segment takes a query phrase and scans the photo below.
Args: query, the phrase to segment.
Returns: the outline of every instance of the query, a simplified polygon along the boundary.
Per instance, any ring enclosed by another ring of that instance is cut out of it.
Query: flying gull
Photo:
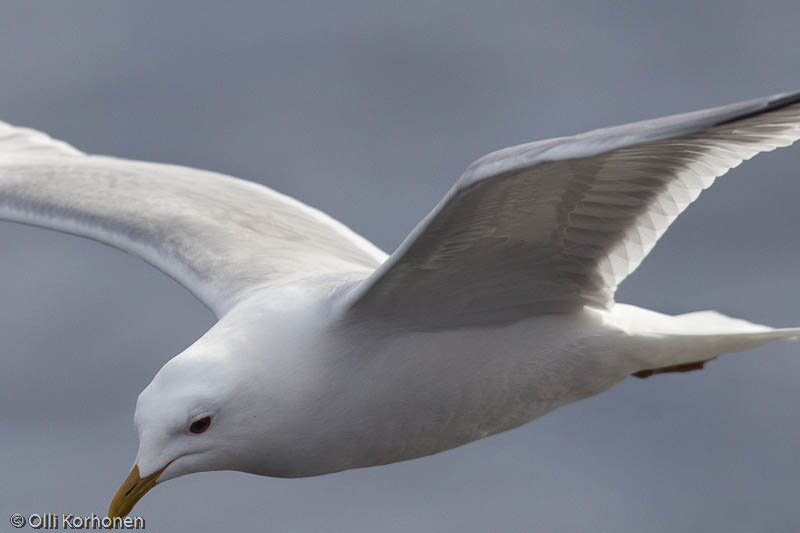
[[[775,329],[707,311],[671,316],[614,301],[615,289],[642,261],[673,220],[719,176],[758,153],[789,145],[800,137],[800,92],[505,148],[472,162],[450,191],[390,256],[326,214],[261,185],[203,170],[90,155],[39,132],[0,123],[0,218],[94,239],[136,255],[178,281],[214,312],[219,321],[192,345],[165,364],[139,396],[134,417],[140,444],[131,472],[111,501],[108,516],[121,518],[155,484],[199,471],[235,470],[276,477],[312,476],[426,456],[519,426],[561,406],[603,392],[628,377],[694,370],[721,354],[753,348],[771,340],[799,337],[800,328]]]

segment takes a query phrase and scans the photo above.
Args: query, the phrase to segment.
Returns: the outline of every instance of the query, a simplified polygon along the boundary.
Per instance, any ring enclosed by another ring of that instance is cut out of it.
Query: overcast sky
[[[441,197],[473,158],[504,146],[800,88],[800,3],[788,1],[547,2],[327,2],[81,1],[62,2],[4,1],[0,7],[0,119],[43,130],[88,152],[189,165],[255,180],[324,210],[389,252]],[[800,485],[800,345],[781,343],[714,361],[702,372],[627,381],[607,393],[557,411],[519,429],[425,459],[303,480],[280,480],[229,472],[191,475],[156,487],[135,509],[151,531],[413,531],[788,532],[800,529],[797,496]],[[136,397],[163,363],[191,343],[215,321],[212,315],[182,287],[134,257],[90,241],[4,222],[0,227],[0,521],[15,512],[102,513],[130,468],[138,445],[132,418]],[[800,325],[800,213],[800,146],[761,156],[726,175],[677,221],[637,272],[622,285],[618,300],[672,313],[710,308],[770,325]]]

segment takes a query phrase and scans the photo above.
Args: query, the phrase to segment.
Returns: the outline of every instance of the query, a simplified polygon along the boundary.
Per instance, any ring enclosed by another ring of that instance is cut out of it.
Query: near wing
[[[387,257],[379,249],[327,215],[263,186],[219,174],[189,168],[87,155],[42,133],[0,122],[0,218],[54,229],[100,241],[140,257],[180,282],[219,316],[257,288],[318,274],[373,270]]]
[[[612,303],[617,285],[638,266],[673,220],[717,177],[758,153],[791,144],[800,137],[800,91],[701,111],[507,148],[487,155],[472,164],[449,193],[377,271],[351,292],[350,310],[410,323],[423,328],[455,327],[465,325],[503,323],[532,315],[571,311],[585,306],[606,307]]]

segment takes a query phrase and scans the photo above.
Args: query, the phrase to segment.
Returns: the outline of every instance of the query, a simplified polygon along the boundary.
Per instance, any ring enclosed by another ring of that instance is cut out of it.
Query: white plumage
[[[123,515],[154,483],[202,470],[233,469],[274,476],[308,476],[398,461],[435,453],[525,423],[555,408],[604,391],[629,375],[694,369],[718,355],[800,335],[800,328],[774,329],[708,311],[673,317],[613,301],[615,288],[639,265],[672,221],[718,177],[754,155],[800,139],[800,92],[503,149],[473,162],[454,187],[390,257],[325,214],[260,185],[201,170],[88,155],[36,131],[0,124],[0,218],[41,226],[95,239],[139,256],[180,282],[214,311],[220,320],[202,338],[163,367],[139,398],[135,418],[141,442],[134,469],[111,504],[110,515]]]

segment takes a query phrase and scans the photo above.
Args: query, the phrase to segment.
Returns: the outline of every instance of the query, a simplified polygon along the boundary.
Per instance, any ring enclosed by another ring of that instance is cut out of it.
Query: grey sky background
[[[504,146],[800,88],[800,5],[796,1],[528,2],[133,2],[6,2],[0,5],[0,119],[37,128],[89,152],[202,167],[257,181],[326,211],[387,250],[392,250],[446,191],[472,159]],[[800,484],[799,344],[782,343],[713,361],[704,372],[627,381],[606,394],[557,411],[522,428],[425,459],[311,479],[280,480],[227,472],[192,475],[157,486],[135,509],[151,531],[306,531],[787,532],[800,529],[797,495]],[[13,512],[104,513],[138,448],[132,418],[136,396],[165,361],[182,350],[214,322],[212,315],[184,289],[138,259],[90,241],[19,225],[0,223],[0,524]],[[763,155],[726,175],[676,222],[638,271],[623,284],[617,299],[672,314],[709,308],[770,325],[800,325],[800,213],[800,146]]]

